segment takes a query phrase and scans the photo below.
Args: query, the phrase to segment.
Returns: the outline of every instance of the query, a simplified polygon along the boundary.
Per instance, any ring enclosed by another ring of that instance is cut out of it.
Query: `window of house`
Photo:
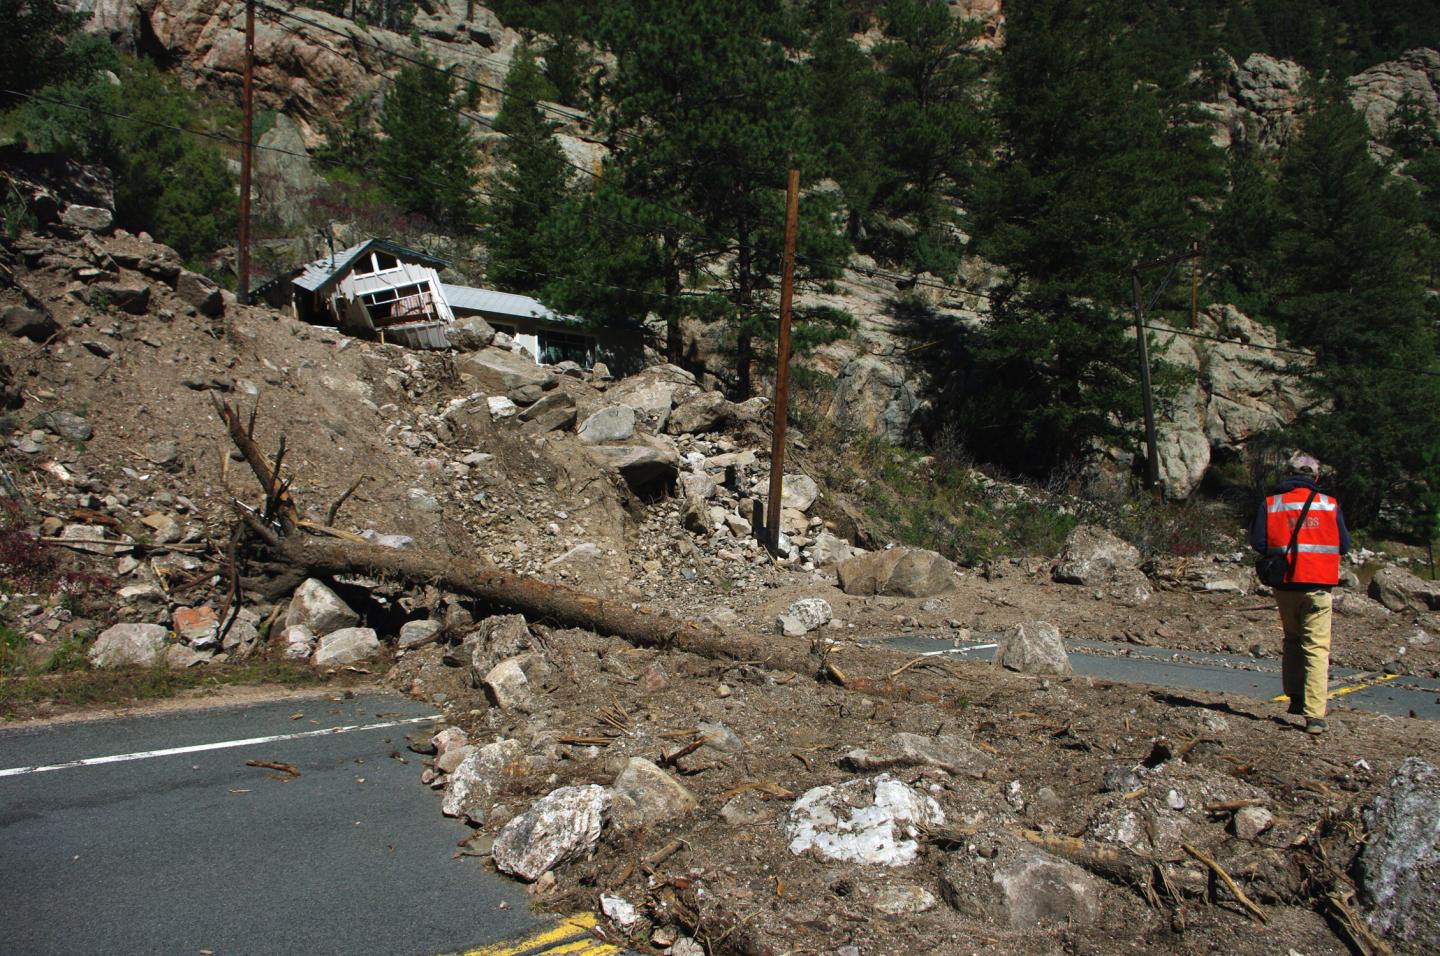
[[[566,361],[571,361],[587,369],[593,366],[595,342],[592,337],[566,332],[543,330],[538,333],[541,363],[551,365]]]
[[[377,251],[366,255],[356,261],[352,274],[358,277],[370,275],[399,268],[399,262],[396,257],[387,253]]]
[[[395,287],[386,288],[363,294],[361,300],[375,325],[382,325],[382,320],[389,319],[394,312],[396,303],[402,299],[411,298],[422,300],[416,303],[407,303],[407,305],[419,305],[425,307],[433,307],[430,297],[428,282]]]

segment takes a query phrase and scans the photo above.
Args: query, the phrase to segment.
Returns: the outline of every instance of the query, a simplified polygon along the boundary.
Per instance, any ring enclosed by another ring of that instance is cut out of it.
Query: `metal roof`
[[[448,267],[451,262],[416,250],[410,249],[388,239],[372,238],[359,244],[326,256],[305,265],[293,281],[295,285],[308,292],[319,292],[347,271],[357,258],[372,249],[380,249],[406,261],[419,262],[438,269]]]
[[[442,291],[452,309],[462,309],[468,311],[527,318],[533,318],[551,322],[575,325],[585,324],[580,318],[555,312],[536,299],[528,296],[497,291],[442,283]]]

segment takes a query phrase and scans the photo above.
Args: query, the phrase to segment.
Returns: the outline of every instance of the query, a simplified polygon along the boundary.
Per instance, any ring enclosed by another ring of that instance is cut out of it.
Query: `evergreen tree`
[[[880,142],[888,173],[881,188],[881,200],[891,214],[914,219],[920,232],[912,248],[895,250],[898,258],[914,259],[918,268],[949,275],[960,258],[947,226],[953,223],[956,197],[962,187],[969,185],[985,141],[982,119],[974,101],[979,59],[972,46],[979,32],[978,24],[957,18],[942,0],[888,0],[880,10],[886,37],[873,51],[880,70]]]
[[[860,238],[885,174],[879,133],[882,120],[879,92],[879,77],[872,59],[854,42],[848,7],[844,0],[832,0],[817,12],[818,26],[812,39],[808,76],[807,108],[820,171],[840,185],[847,209],[847,229],[852,240]]]
[[[684,280],[722,262],[726,265],[725,314],[735,332],[735,392],[749,395],[755,336],[773,325],[769,277],[778,258],[777,230],[787,167],[797,165],[813,176],[813,150],[799,106],[803,99],[802,70],[788,45],[797,37],[789,6],[777,0],[705,0],[632,0],[608,7],[600,37],[616,59],[605,93],[613,107],[606,121],[616,152],[615,165],[628,195],[648,198],[664,209],[682,212],[661,227],[658,236],[666,302],[677,303]],[[679,315],[667,315],[672,356],[678,348]]]
[[[1313,350],[1316,361],[1305,382],[1324,405],[1295,429],[1296,440],[1336,468],[1338,490],[1358,525],[1374,521],[1382,505],[1409,480],[1419,478],[1432,488],[1440,486],[1440,437],[1434,429],[1433,411],[1440,406],[1440,370],[1433,318],[1427,314],[1417,226],[1420,216],[1413,187],[1386,172],[1369,154],[1369,132],[1363,118],[1338,93],[1308,117],[1300,138],[1288,149],[1276,191],[1283,216],[1273,248],[1279,279],[1276,300],[1277,317],[1290,339]]]
[[[4,0],[0,5],[0,90],[11,90],[21,93],[33,91],[49,83],[61,80],[68,64],[66,41],[85,19],[85,15],[71,10],[58,0]],[[12,105],[18,98],[0,91],[0,106]]]
[[[362,175],[372,168],[379,145],[372,119],[372,106],[369,98],[363,94],[354,96],[334,120],[321,120],[321,131],[324,142],[313,154],[326,174],[333,174],[332,170],[341,169]]]
[[[454,80],[427,57],[423,65],[406,65],[389,85],[380,114],[380,126],[384,136],[376,152],[376,164],[384,189],[393,201],[407,212],[419,214],[441,225],[464,228],[473,218],[476,152],[467,121],[458,114]]]
[[[547,82],[528,47],[518,47],[506,79],[504,98],[494,128],[507,136],[497,151],[501,166],[488,185],[488,195],[480,216],[488,254],[488,276],[494,282],[515,291],[537,291],[545,284],[547,274],[556,272],[555,213],[564,204],[569,168],[551,127],[537,104]]]
[[[1014,466],[1035,471],[1083,455],[1101,444],[1134,447],[1140,408],[1136,348],[1128,329],[1132,266],[1187,249],[1204,230],[1203,203],[1219,191],[1222,176],[1218,153],[1181,104],[1167,103],[1156,85],[1144,82],[1125,52],[1124,21],[1114,3],[1038,0],[1008,11],[1006,52],[1000,62],[995,109],[1004,149],[993,174],[976,192],[974,226],[979,252],[1009,270],[979,357],[990,384],[966,409],[963,425],[986,452]]]

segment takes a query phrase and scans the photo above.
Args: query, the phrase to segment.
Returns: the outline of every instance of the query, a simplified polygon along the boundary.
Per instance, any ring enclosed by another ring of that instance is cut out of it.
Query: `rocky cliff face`
[[[434,3],[435,14],[419,12],[413,26],[418,49],[410,36],[368,27],[312,9],[297,7],[294,13],[314,25],[259,10],[256,25],[256,95],[259,108],[281,111],[297,121],[308,144],[314,146],[318,122],[333,115],[355,97],[378,92],[382,76],[395,71],[421,53],[430,55],[444,68],[454,68],[458,77],[500,88],[520,35],[504,27],[490,10],[477,5],[467,11],[465,3]],[[244,50],[244,4],[238,0],[82,0],[78,8],[91,13],[87,29],[108,35],[121,48],[142,51],[172,64],[179,77],[194,87],[236,94],[241,84]],[[498,95],[489,94],[491,107],[498,105]]]

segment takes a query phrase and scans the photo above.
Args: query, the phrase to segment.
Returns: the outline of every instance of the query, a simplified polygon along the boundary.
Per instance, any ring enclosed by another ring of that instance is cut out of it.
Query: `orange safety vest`
[[[1337,518],[1338,504],[1334,498],[1321,494],[1316,494],[1298,536],[1298,552],[1285,577],[1285,583],[1333,586],[1339,584],[1340,554],[1340,537]],[[1267,499],[1267,547],[1270,554],[1286,554],[1297,521],[1311,493],[1309,488],[1299,487]]]

